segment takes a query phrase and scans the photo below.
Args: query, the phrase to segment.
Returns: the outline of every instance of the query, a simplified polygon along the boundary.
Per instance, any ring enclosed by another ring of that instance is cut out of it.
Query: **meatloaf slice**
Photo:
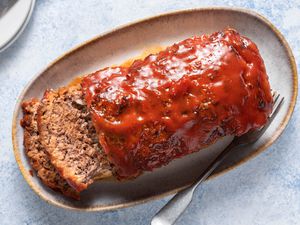
[[[49,156],[51,162],[55,167],[63,178],[75,189],[79,192],[83,190],[97,178],[111,176],[110,165],[102,151],[98,142],[98,138],[85,103],[80,84],[75,86],[65,87],[55,90],[50,90],[46,91],[39,107],[38,112],[38,125],[40,136],[40,140]]]
[[[24,129],[24,145],[26,153],[29,159],[33,169],[36,171],[37,175],[45,185],[56,191],[60,191],[66,196],[79,200],[79,193],[72,188],[59,174],[51,163],[47,155],[41,145],[39,139],[39,135],[37,123],[37,110],[40,104],[37,99],[33,99],[25,102],[22,105],[24,116],[22,120],[21,119],[21,124]]]

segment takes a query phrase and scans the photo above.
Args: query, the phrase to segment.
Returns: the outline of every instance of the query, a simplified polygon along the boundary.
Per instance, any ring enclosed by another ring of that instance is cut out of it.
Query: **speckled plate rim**
[[[235,168],[253,158],[267,148],[277,140],[287,125],[293,113],[296,102],[298,91],[298,87],[297,66],[292,51],[284,37],[274,25],[263,16],[256,12],[248,9],[233,7],[202,7],[202,8],[179,10],[166,13],[129,23],[111,30],[95,37],[77,46],[56,59],[43,70],[32,78],[30,82],[26,86],[18,98],[14,111],[12,125],[12,137],[13,149],[16,160],[22,174],[29,185],[38,196],[50,204],[56,206],[71,210],[88,212],[91,211],[108,211],[132,206],[161,198],[175,193],[187,187],[187,186],[180,187],[167,192],[142,199],[125,203],[83,208],[76,208],[47,198],[38,187],[34,185],[29,174],[25,169],[25,168],[21,161],[21,157],[16,135],[18,120],[17,122],[18,112],[21,105],[21,101],[31,84],[42,74],[61,60],[68,57],[73,53],[83,48],[92,43],[108,37],[114,33],[121,32],[125,29],[133,25],[146,23],[161,17],[168,17],[180,14],[187,14],[195,12],[210,11],[228,11],[242,13],[255,18],[264,24],[274,32],[281,43],[284,47],[288,56],[293,77],[292,98],[286,114],[280,126],[267,142],[260,146],[249,156],[236,163],[235,165],[225,168],[221,171],[209,177],[211,179],[223,174]]]

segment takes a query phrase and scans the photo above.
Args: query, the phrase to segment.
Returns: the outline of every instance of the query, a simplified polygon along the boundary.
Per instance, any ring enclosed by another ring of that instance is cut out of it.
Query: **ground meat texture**
[[[37,123],[37,110],[40,104],[37,99],[32,99],[32,100],[24,102],[22,106],[24,116],[22,120],[21,119],[21,124],[24,129],[24,145],[27,156],[29,159],[33,169],[36,171],[37,175],[45,185],[56,191],[58,191],[62,193],[66,196],[79,200],[79,193],[68,184],[60,175],[51,163],[48,156],[45,152],[39,140],[39,135]]]
[[[79,192],[85,189],[93,182],[95,178],[110,176],[111,175],[109,162],[106,159],[98,142],[97,135],[91,121],[90,115],[87,110],[80,86],[59,88],[57,91],[51,90],[46,91],[38,109],[38,128],[40,136],[40,140],[46,151],[49,156],[51,162],[60,174],[73,188]]]

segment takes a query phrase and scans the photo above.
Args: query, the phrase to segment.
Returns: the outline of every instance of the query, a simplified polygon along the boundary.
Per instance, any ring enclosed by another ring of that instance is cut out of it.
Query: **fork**
[[[273,92],[273,111],[269,117],[267,122],[261,129],[248,132],[242,136],[236,137],[233,140],[212,162],[201,174],[197,180],[197,181],[187,188],[178,192],[153,218],[150,225],[173,225],[176,221],[185,210],[188,206],[192,200],[195,189],[220,165],[229,154],[233,150],[237,148],[255,143],[264,133],[270,125],[276,116],[279,111],[285,97],[281,97],[277,92]]]

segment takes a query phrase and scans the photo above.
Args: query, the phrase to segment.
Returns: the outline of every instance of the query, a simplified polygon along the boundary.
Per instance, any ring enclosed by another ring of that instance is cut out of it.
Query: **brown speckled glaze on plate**
[[[78,202],[68,199],[44,186],[36,176],[32,177],[29,172],[30,166],[23,149],[23,131],[19,124],[22,114],[20,105],[22,101],[35,96],[41,97],[46,88],[55,88],[66,85],[76,76],[89,73],[106,66],[119,64],[139,54],[149,47],[158,46],[166,46],[194,35],[199,35],[221,30],[228,26],[235,28],[242,34],[250,38],[257,44],[264,59],[272,88],[280,92],[285,98],[283,108],[271,126],[262,138],[254,145],[234,152],[222,166],[216,171],[212,177],[222,174],[250,159],[268,147],[280,136],[287,124],[292,114],[296,102],[297,90],[297,72],[294,58],[288,44],[280,33],[270,22],[260,15],[254,12],[242,9],[218,8],[213,7],[172,12],[129,24],[97,37],[66,53],[52,63],[43,71],[33,78],[21,94],[16,105],[13,120],[12,138],[16,160],[24,177],[32,189],[43,199],[51,204],[65,208],[86,211],[99,211],[116,209],[131,206],[151,200],[157,199],[176,192],[191,183],[215,156],[217,152],[226,147],[232,137],[224,138],[208,148],[196,153],[174,161],[166,167],[158,169],[150,173],[146,173],[135,180],[120,182],[111,179],[96,182],[82,193],[82,200]]]

